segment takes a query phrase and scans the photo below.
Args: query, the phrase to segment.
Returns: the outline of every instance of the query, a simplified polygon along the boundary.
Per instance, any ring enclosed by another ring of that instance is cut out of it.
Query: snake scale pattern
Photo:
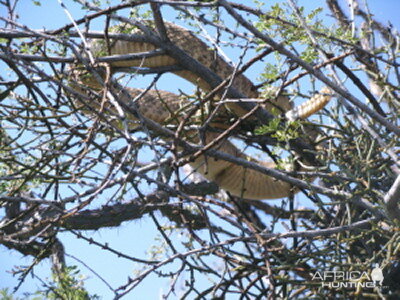
[[[227,161],[219,160],[201,155],[194,161],[190,163],[191,167],[207,179],[214,182],[231,194],[246,199],[276,199],[292,195],[295,190],[291,184]],[[183,116],[175,114],[191,104],[183,97],[170,92],[151,89],[147,91],[135,88],[127,88],[132,98],[141,96],[136,102],[136,106],[142,115],[158,123],[165,125],[170,120],[179,120]],[[210,50],[209,46],[196,36],[193,32],[172,23],[165,23],[166,30],[169,40],[199,62],[210,69],[224,80],[233,74],[234,68],[222,58]],[[324,88],[323,90],[301,105],[293,109],[287,96],[279,96],[264,107],[268,110],[278,107],[283,110],[288,118],[293,119],[305,118],[324,107],[331,97],[328,89]],[[120,40],[110,40],[106,42],[101,39],[91,40],[91,50],[95,56],[110,55],[118,55],[148,52],[158,48],[150,43]],[[152,57],[126,60],[109,63],[110,68],[125,67],[137,67],[150,68],[176,65],[180,65],[175,59],[165,54]],[[230,155],[255,162],[269,168],[276,168],[275,162],[260,161],[248,156],[241,151],[226,138],[213,147]],[[250,80],[244,74],[236,74],[230,85],[249,98],[260,98],[258,91]],[[191,82],[204,91],[210,91],[210,86],[202,78],[187,69],[172,72]],[[201,140],[192,131],[190,142],[208,144],[220,135],[214,131],[207,131]],[[87,80],[79,71],[74,78],[78,82],[96,90],[103,89],[95,80]],[[237,116],[243,115],[245,111],[233,103],[226,103],[222,110],[232,112]],[[120,25],[113,28],[114,32],[126,31],[126,25]],[[224,128],[223,124],[214,121],[213,126]],[[130,33],[139,33],[138,29],[132,28]],[[96,103],[93,107],[100,107]],[[133,116],[129,117],[134,120]]]

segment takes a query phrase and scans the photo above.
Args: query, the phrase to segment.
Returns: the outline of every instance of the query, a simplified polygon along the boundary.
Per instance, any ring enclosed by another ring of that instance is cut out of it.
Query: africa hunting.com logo
[[[381,287],[384,279],[383,273],[381,268],[376,264],[370,273],[365,271],[327,271],[317,272],[313,274],[312,281],[320,281],[323,287],[336,288],[370,288]]]

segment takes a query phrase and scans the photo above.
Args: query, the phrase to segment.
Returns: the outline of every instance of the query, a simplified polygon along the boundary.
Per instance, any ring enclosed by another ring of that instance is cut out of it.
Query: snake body
[[[252,169],[248,169],[233,163],[201,155],[190,164],[192,168],[201,174],[207,179],[214,182],[233,195],[247,199],[274,199],[290,196],[293,192],[293,186],[287,182],[275,179]],[[180,26],[170,23],[165,23],[166,30],[169,40],[199,62],[213,71],[220,77],[224,79],[234,74],[234,68],[212,50],[192,32]],[[141,89],[127,88],[132,98],[142,95],[136,102],[137,109],[143,116],[161,124],[165,124],[167,120],[179,119],[175,112],[181,111],[182,107],[191,103],[176,94],[167,91],[151,90],[145,92]],[[287,96],[278,96],[265,105],[267,111],[277,107],[284,111],[289,119],[305,118],[322,108],[330,99],[330,95],[322,93],[315,96],[295,109],[294,110]],[[91,42],[91,50],[96,56],[107,55],[117,55],[147,52],[158,48],[151,43],[120,40],[110,40],[106,43],[98,39]],[[180,64],[175,59],[166,54],[156,56],[143,59],[132,59],[109,63],[113,67],[139,67],[150,68]],[[248,156],[242,152],[228,140],[225,139],[215,145],[214,148],[236,157],[252,161],[269,168],[276,168],[275,163],[266,161],[258,161]],[[232,81],[232,86],[249,98],[260,98],[259,93],[251,81],[244,74],[237,74]],[[209,84],[193,72],[186,70],[172,72],[206,91],[210,90]],[[220,134],[207,130],[204,139],[200,141],[207,144],[213,141]],[[228,110],[239,116],[246,112],[234,104],[225,104]],[[92,81],[86,84],[93,88],[100,89],[101,87]],[[126,31],[126,26],[117,26],[113,31]],[[130,33],[137,33],[138,29],[132,28]],[[200,142],[199,138],[190,141]]]

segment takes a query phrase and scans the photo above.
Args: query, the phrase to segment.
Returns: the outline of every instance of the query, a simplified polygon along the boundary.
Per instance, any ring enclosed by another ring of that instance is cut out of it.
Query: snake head
[[[68,70],[68,74],[70,85],[73,86],[79,85],[82,86],[89,87],[92,89],[99,90],[104,86],[100,82],[102,81],[98,79],[106,80],[107,68],[108,67],[103,64],[96,65],[95,67],[87,68],[81,64],[76,64],[71,66]]]

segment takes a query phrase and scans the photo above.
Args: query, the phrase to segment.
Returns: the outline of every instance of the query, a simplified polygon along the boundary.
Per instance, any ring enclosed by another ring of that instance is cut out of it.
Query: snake
[[[237,197],[254,200],[275,199],[287,197],[298,191],[288,182],[280,180],[257,171],[228,161],[207,156],[206,152],[189,162],[191,168],[208,180],[215,183],[222,189]],[[233,78],[229,84],[247,97],[254,99],[261,99],[261,95],[251,80],[241,73],[235,74],[236,69],[193,32],[185,28],[166,21],[164,25],[168,40],[223,79]],[[181,121],[185,115],[182,111],[193,104],[189,99],[168,91],[126,87],[131,99],[122,99],[128,102],[135,98],[136,108],[141,115],[161,125],[166,125]],[[264,102],[262,107],[269,111],[282,110],[288,119],[304,119],[323,108],[331,99],[330,90],[325,87],[322,91],[300,105],[294,108],[288,96],[281,94]],[[90,41],[90,51],[96,57],[142,53],[148,53],[159,48],[150,42],[109,38],[105,36],[104,38],[95,38]],[[113,76],[115,70],[132,67],[149,68],[155,68],[179,65],[179,61],[166,53],[142,58],[124,59],[107,63]],[[259,160],[246,154],[233,144],[227,137],[212,146],[217,150],[233,156],[251,161],[268,168],[277,168],[277,164],[272,161]],[[81,71],[74,71],[71,80],[75,89],[83,86],[99,91],[104,88],[99,82]],[[178,76],[187,80],[206,92],[212,90],[211,86],[202,78],[192,71],[184,69],[170,71]],[[185,135],[192,142],[206,145],[217,139],[220,133],[212,130],[206,130],[202,138],[192,130]],[[239,117],[247,113],[233,101],[219,107],[220,115],[230,114]],[[112,32],[138,34],[141,30],[130,24],[121,24],[112,27]],[[213,127],[227,128],[225,122],[217,118],[211,122]],[[154,24],[147,27],[157,34]],[[91,104],[95,110],[100,108],[99,103]],[[78,92],[87,93],[87,88],[80,88]],[[137,121],[137,117],[130,115],[129,120]],[[197,116],[193,120],[198,122],[201,117]]]

